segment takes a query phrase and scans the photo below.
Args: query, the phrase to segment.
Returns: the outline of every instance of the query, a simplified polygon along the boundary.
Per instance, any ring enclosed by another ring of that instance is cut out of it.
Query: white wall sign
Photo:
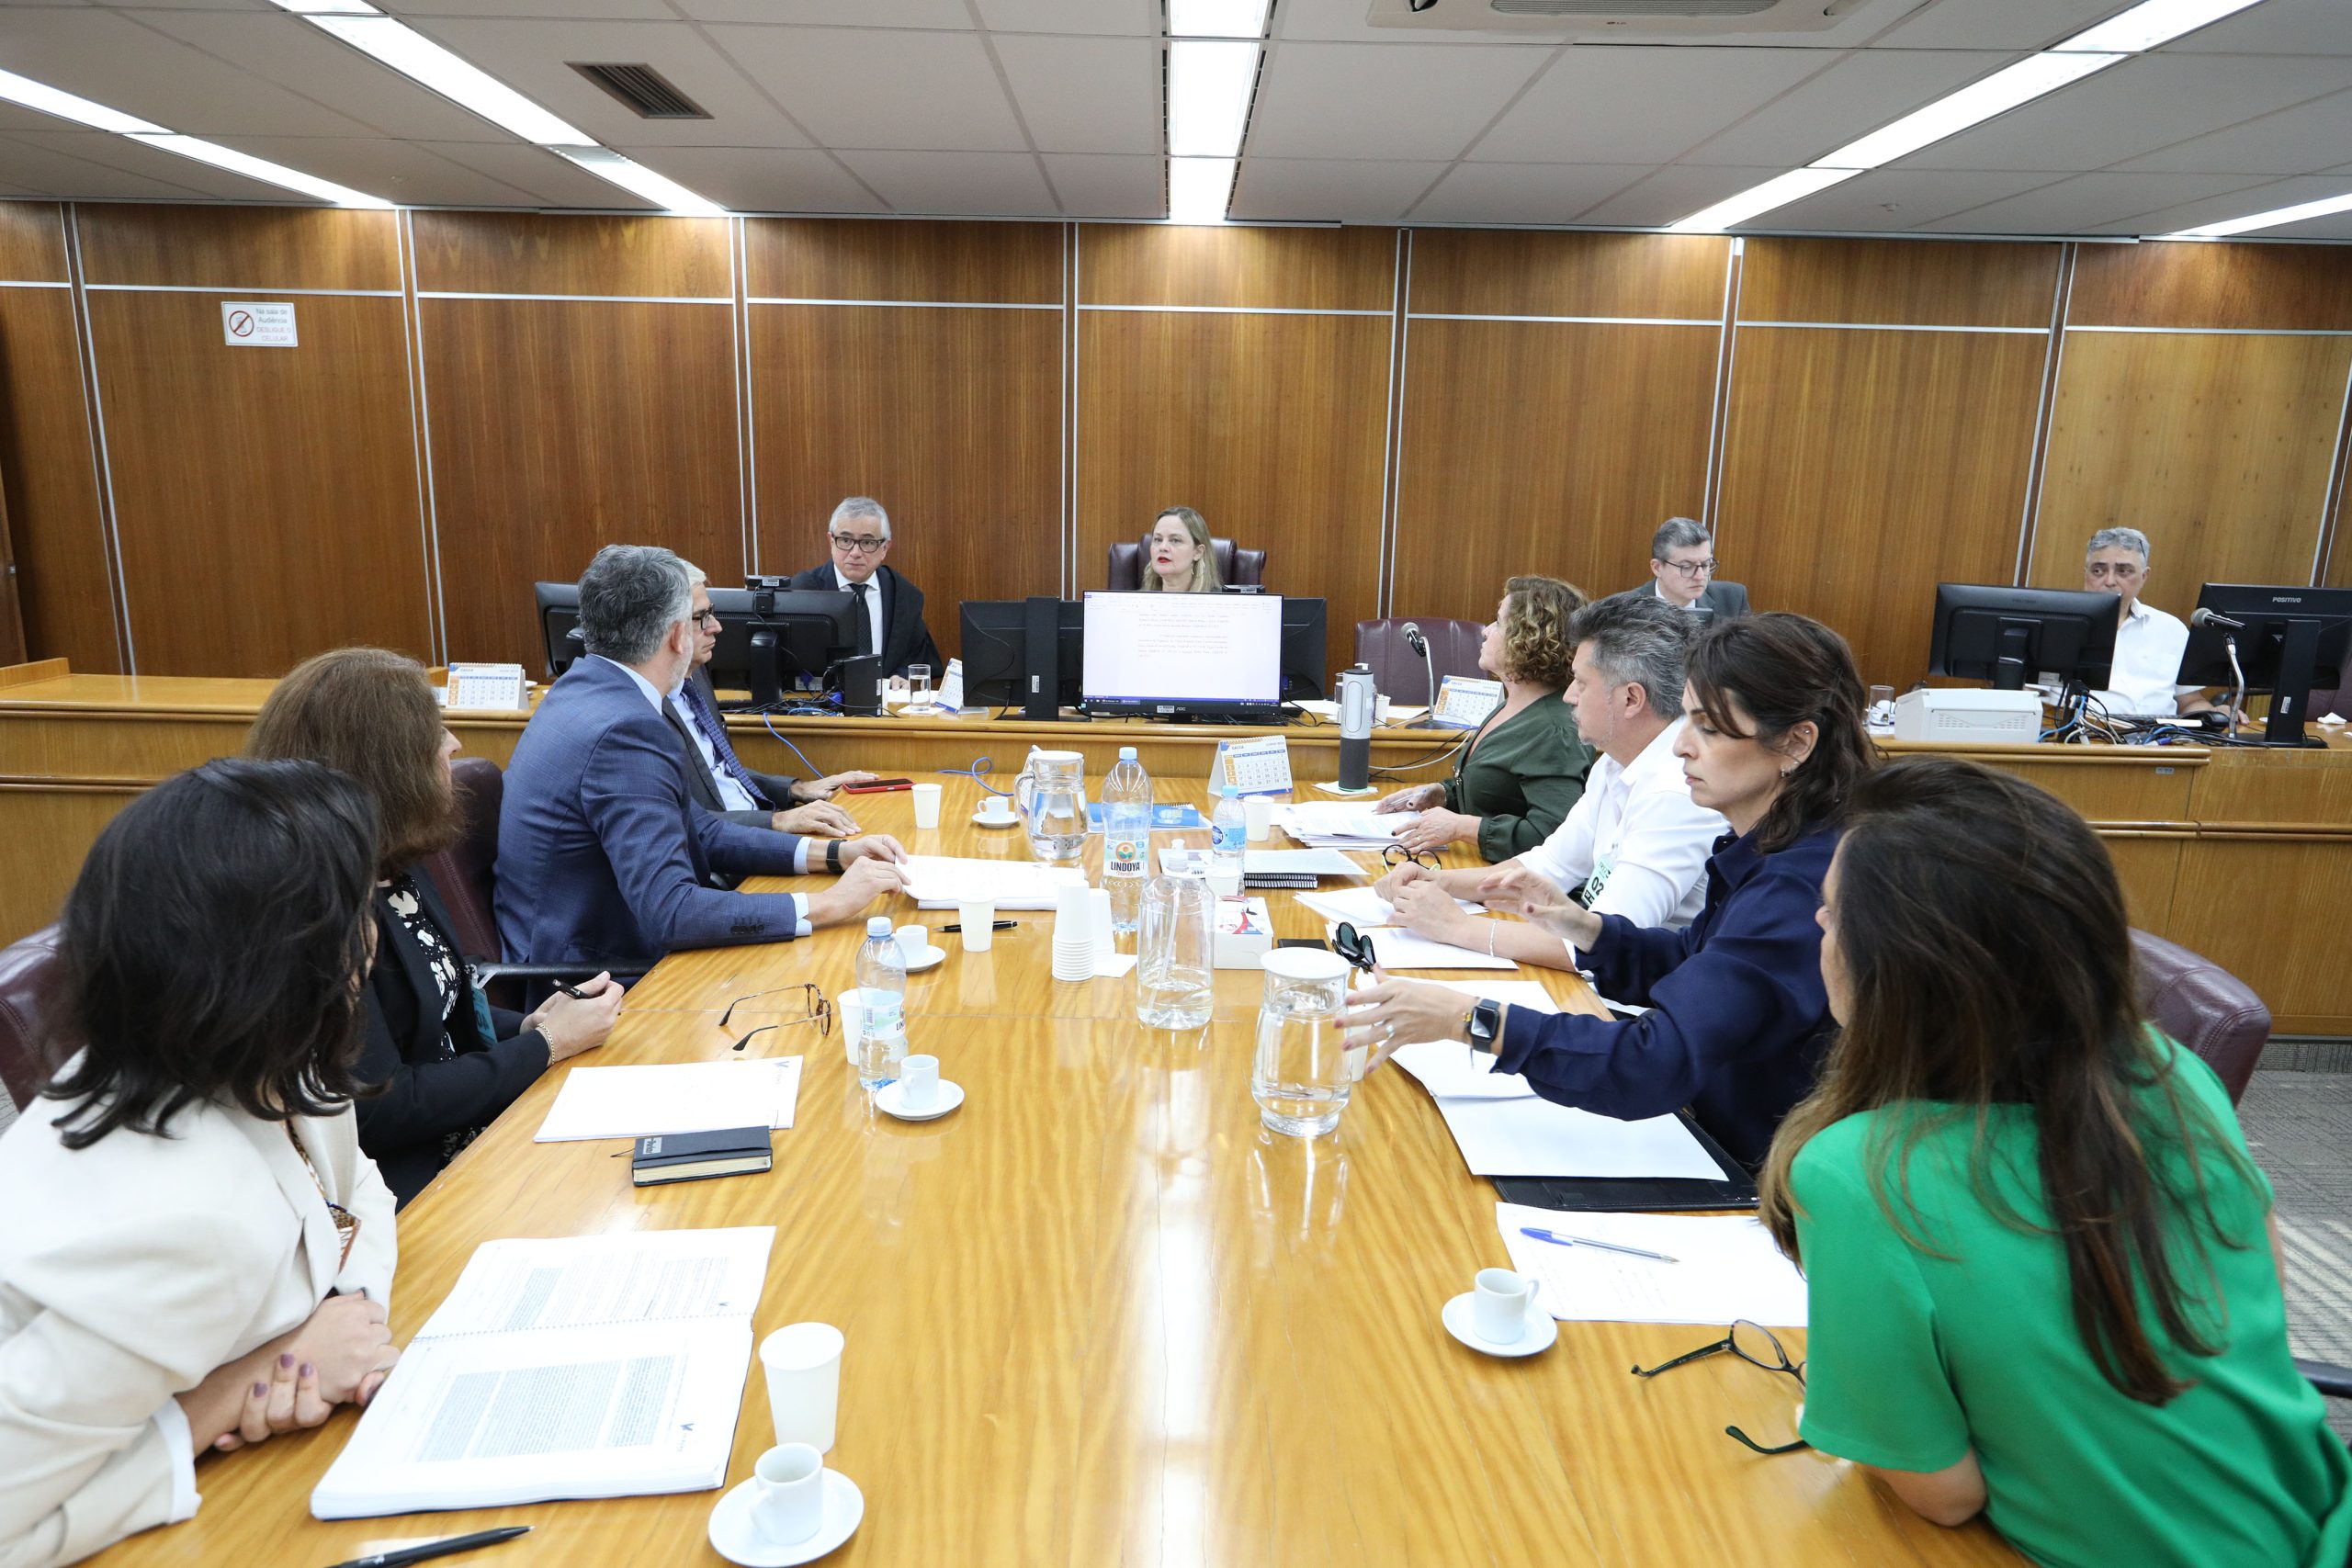
[[[298,346],[295,307],[291,302],[223,301],[221,306],[225,343],[232,346]]]

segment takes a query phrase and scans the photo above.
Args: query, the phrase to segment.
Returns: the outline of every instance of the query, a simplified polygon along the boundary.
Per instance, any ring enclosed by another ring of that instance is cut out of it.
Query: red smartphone
[[[857,795],[910,790],[912,786],[912,781],[906,778],[876,779],[862,784],[842,785],[842,794]]]

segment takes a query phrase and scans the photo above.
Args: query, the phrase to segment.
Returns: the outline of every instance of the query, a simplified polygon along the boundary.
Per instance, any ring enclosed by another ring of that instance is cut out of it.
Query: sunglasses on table
[[[1646,1379],[1694,1361],[1726,1352],[1768,1371],[1793,1376],[1802,1390],[1805,1380],[1804,1359],[1792,1359],[1777,1337],[1768,1329],[1748,1320],[1736,1320],[1722,1338],[1647,1369],[1635,1365],[1630,1369],[1633,1375]],[[1726,1434],[1758,1454],[1769,1456],[1786,1454],[1811,1447],[1803,1439],[1770,1447],[1758,1442],[1734,1425],[1725,1427]]]
[[[1410,863],[1433,872],[1441,869],[1441,859],[1437,852],[1430,851],[1416,851],[1397,843],[1391,843],[1383,849],[1383,859],[1385,865],[1394,866]]]
[[[763,998],[797,993],[802,1015],[781,1023],[769,1023],[754,1027],[732,1043],[731,1049],[741,1053],[758,1033],[816,1022],[823,1038],[829,1038],[833,1016],[833,1006],[814,983],[802,983],[750,994],[730,1002],[717,1024],[723,1032],[729,1028],[734,1011]],[[786,1010],[786,1007],[746,1008],[752,1012],[775,1012]]]
[[[1370,938],[1360,932],[1352,923],[1341,922],[1335,929],[1331,942],[1332,950],[1344,960],[1363,973],[1370,974],[1374,968],[1375,957]]]

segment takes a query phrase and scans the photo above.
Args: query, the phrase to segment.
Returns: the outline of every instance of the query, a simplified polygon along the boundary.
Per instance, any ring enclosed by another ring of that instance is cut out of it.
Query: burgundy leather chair
[[[2211,1066],[2222,1081],[2233,1103],[2241,1097],[2271,1031],[2271,1014],[2257,994],[2233,975],[2191,951],[2140,930],[2131,932],[2137,968],[2140,1006],[2152,1021]]]
[[[481,758],[460,758],[451,763],[462,828],[457,842],[426,859],[424,868],[447,906],[462,953],[471,962],[492,999],[501,1006],[522,1011],[528,996],[546,994],[535,982],[571,982],[590,979],[597,971],[594,965],[533,965],[504,963],[494,911],[494,875],[503,773],[496,763]]]
[[[1222,583],[1241,586],[1262,586],[1266,550],[1238,548],[1231,539],[1211,537],[1211,547]],[[1140,590],[1148,538],[1133,542],[1115,542],[1109,547],[1107,589],[1115,592],[1131,592]]]
[[[51,925],[0,950],[0,1089],[19,1111],[31,1101],[50,1072],[40,1045],[41,1023],[52,995],[58,959],[59,928]]]
[[[1420,705],[1433,688],[1429,671],[1434,670],[1435,684],[1442,684],[1449,675],[1484,678],[1477,662],[1485,625],[1475,621],[1426,617],[1412,617],[1429,644],[1430,669],[1426,671],[1419,656],[1411,650],[1402,632],[1408,617],[1360,621],[1356,625],[1355,658],[1374,671],[1376,690],[1399,705]]]

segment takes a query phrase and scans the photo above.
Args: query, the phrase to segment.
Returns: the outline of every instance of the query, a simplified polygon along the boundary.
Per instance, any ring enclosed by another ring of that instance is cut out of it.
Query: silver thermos
[[[1339,784],[1345,790],[1362,790],[1369,784],[1369,742],[1377,704],[1374,673],[1366,665],[1359,663],[1340,672],[1339,679],[1339,713],[1340,730]]]

